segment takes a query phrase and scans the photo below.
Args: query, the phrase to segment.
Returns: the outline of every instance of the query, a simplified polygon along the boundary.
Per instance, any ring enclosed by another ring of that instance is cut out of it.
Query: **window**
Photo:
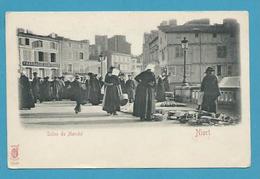
[[[45,72],[43,68],[42,68],[40,69],[39,70],[39,77],[44,78],[45,76]]]
[[[50,42],[50,48],[53,49],[57,49],[57,44],[54,42]]]
[[[44,60],[44,53],[39,51],[38,54],[38,60],[39,62],[43,62]]]
[[[213,38],[216,38],[217,37],[217,33],[213,33]]]
[[[29,79],[32,79],[32,69],[30,68],[26,68],[26,74]]]
[[[23,50],[23,61],[31,61],[31,51],[29,50]]]
[[[72,47],[72,45],[69,41],[68,46],[71,47]]]
[[[80,53],[79,56],[80,54],[79,58],[82,59],[84,58],[83,53],[81,51]]]
[[[25,39],[23,38],[19,38],[19,45],[25,45]]]
[[[70,72],[73,72],[73,68],[72,64],[68,64],[68,70],[66,71]]]
[[[51,53],[51,62],[56,62],[56,53]]]
[[[227,74],[228,76],[232,76],[232,65],[228,65],[227,68]]]
[[[181,46],[176,46],[175,49],[175,57],[182,57],[183,55],[183,48],[182,50]]]
[[[30,45],[30,39],[26,38],[25,41],[25,45]]]
[[[41,47],[43,47],[43,42],[39,40],[38,41],[34,41],[32,44],[34,48]]]
[[[56,75],[57,77],[57,70],[55,69],[51,69],[51,77],[53,80]]]
[[[169,66],[168,74],[169,72],[171,75],[176,76],[176,66]]]
[[[83,44],[81,42],[80,47],[81,48],[83,48]]]
[[[195,38],[198,38],[199,34],[197,33],[195,33]]]
[[[222,70],[221,65],[217,65],[217,76],[221,76],[222,72]]]
[[[227,50],[226,46],[218,46],[217,49],[217,57],[220,58],[226,58],[227,54]]]

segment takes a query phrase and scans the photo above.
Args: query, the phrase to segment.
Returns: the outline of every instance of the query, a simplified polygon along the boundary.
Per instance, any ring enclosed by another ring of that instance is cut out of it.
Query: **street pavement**
[[[30,110],[20,110],[20,115],[22,123],[26,126],[45,125],[50,125],[54,126],[61,125],[65,125],[100,126],[104,127],[109,126],[149,126],[160,125],[167,126],[175,124],[182,125],[186,124],[181,124],[177,121],[169,120],[157,121],[145,122],[136,117],[132,116],[132,104],[128,104],[120,109],[122,111],[117,113],[119,114],[114,116],[109,115],[104,111],[102,109],[102,105],[95,106],[89,105],[91,104],[82,105],[80,113],[76,114],[74,113],[75,102],[71,101],[53,101],[49,102],[37,103],[35,108],[33,108]],[[159,107],[157,104],[156,109],[161,109],[166,111],[171,110],[194,110],[196,106],[182,107]]]
[[[71,125],[104,126],[132,126],[130,125],[138,126],[143,126],[143,125],[147,126],[156,124],[157,125],[165,125],[165,123],[175,123],[178,121],[169,121],[165,120],[160,122],[155,121],[151,122],[142,122],[139,118],[132,116],[132,114],[128,112],[118,112],[118,115],[109,115],[104,111],[102,109],[102,105],[95,106],[89,105],[91,104],[82,105],[80,113],[76,114],[74,113],[75,102],[71,101],[54,101],[50,102],[37,103],[35,108],[33,108],[30,110],[20,110],[20,115],[22,123],[26,126],[43,125],[54,125],[52,126],[61,125]]]

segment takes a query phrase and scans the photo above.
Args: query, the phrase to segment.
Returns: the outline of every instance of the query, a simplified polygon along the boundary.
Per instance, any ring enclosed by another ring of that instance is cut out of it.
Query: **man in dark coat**
[[[136,89],[136,93],[135,97],[134,106],[133,115],[137,117],[140,117],[141,120],[145,120],[149,121],[152,120],[152,114],[153,114],[155,110],[155,106],[154,91],[156,84],[156,80],[155,75],[152,71],[153,66],[149,65],[148,64],[147,70],[141,73],[135,77],[135,79],[138,83],[138,85]]]
[[[61,85],[61,84],[56,76],[55,76],[53,81],[52,84],[52,89],[53,99],[57,101],[61,100],[60,99],[60,91],[62,86]]]
[[[44,81],[41,83],[40,90],[40,102],[46,101],[50,101],[51,99],[51,93],[52,95],[51,88],[51,83],[48,81],[49,79],[48,75],[47,77],[44,77]]]
[[[164,82],[162,76],[158,76],[158,80],[156,88],[156,99],[158,102],[162,102],[165,101],[165,89]]]
[[[65,87],[64,76],[62,76],[58,78],[59,83],[60,85],[59,96],[59,100],[62,100],[64,95],[63,95]]]
[[[40,79],[37,75],[37,72],[34,72],[33,75],[34,76],[32,82],[32,90],[34,98],[34,102],[37,103],[37,100],[40,99],[40,83],[41,85]]]
[[[25,76],[25,73],[21,73],[21,75],[19,81],[19,101],[20,101],[19,105],[19,109],[30,109],[34,107],[35,107],[35,105],[34,100],[30,83],[28,77]]]
[[[81,104],[82,104],[84,99],[83,98],[83,88],[81,82],[78,80],[80,79],[78,75],[76,75],[74,80],[71,84],[71,91],[73,96],[73,100],[76,101],[76,105],[74,109],[74,110],[76,114],[80,112],[81,112]]]
[[[217,111],[217,99],[219,95],[220,97],[220,90],[218,85],[218,81],[217,77],[213,74],[214,70],[212,67],[208,67],[205,72],[206,74],[202,81],[201,86],[201,91],[204,92],[203,100],[202,104],[201,109],[206,111],[216,113]]]
[[[132,103],[134,100],[135,84],[135,83],[133,79],[132,80],[132,75],[128,75],[128,80],[126,82],[126,90],[128,95],[129,103]]]
[[[122,93],[127,93],[126,86],[125,78],[125,74],[124,73],[120,73],[119,75],[120,83],[122,91]]]

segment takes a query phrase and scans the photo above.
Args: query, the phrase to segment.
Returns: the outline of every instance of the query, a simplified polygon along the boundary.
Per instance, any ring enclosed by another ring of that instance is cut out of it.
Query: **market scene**
[[[104,35],[95,35],[95,42],[91,44],[89,39],[73,40],[52,32],[48,35],[36,34],[29,29],[17,28],[17,37],[19,56],[19,80],[18,84],[19,94],[19,109],[22,122],[26,124],[51,124],[112,123],[137,123],[141,121],[149,123],[177,124],[191,126],[221,126],[238,124],[240,120],[240,44],[239,23],[234,19],[223,19],[222,24],[212,24],[209,19],[195,19],[179,25],[176,19],[167,19],[156,26],[149,32],[144,32],[142,37],[142,53],[138,55],[133,55],[131,49],[133,41],[129,43],[127,35],[116,34],[112,36]]]

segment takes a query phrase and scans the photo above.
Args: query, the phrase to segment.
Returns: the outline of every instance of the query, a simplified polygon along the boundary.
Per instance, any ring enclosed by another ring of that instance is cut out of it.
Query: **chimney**
[[[176,19],[173,19],[169,20],[169,25],[173,27],[176,26],[177,26],[177,20]]]

